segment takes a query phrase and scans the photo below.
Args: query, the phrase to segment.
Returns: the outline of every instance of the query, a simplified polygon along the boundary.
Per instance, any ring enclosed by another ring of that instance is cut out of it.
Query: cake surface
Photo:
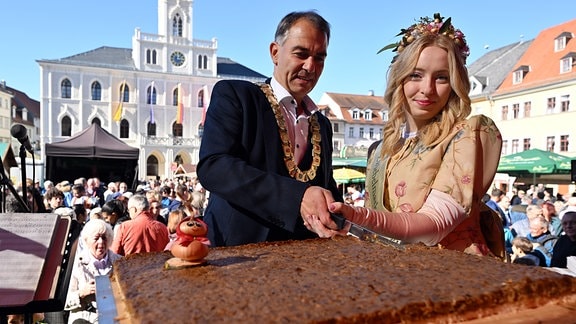
[[[131,255],[115,262],[111,283],[120,292],[116,302],[124,304],[118,316],[121,321],[133,323],[294,323],[338,323],[367,322],[382,323],[442,321],[447,322],[464,321],[529,308],[533,308],[564,299],[573,301],[576,288],[576,278],[559,274],[546,269],[506,263],[487,257],[479,257],[453,251],[414,245],[401,251],[375,243],[360,241],[351,237],[339,237],[332,239],[274,242],[211,249],[204,266],[175,270],[164,270],[164,263],[173,256],[168,252]]]

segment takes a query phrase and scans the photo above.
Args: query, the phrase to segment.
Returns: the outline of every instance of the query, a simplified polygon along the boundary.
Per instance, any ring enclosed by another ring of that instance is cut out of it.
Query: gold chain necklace
[[[307,182],[315,178],[317,169],[320,164],[321,158],[321,144],[320,126],[316,114],[313,114],[310,118],[310,127],[312,131],[312,163],[310,169],[306,171],[300,170],[297,164],[294,160],[292,145],[288,133],[283,114],[280,109],[279,104],[269,84],[263,83],[259,85],[267,98],[272,108],[278,125],[279,133],[282,144],[284,155],[284,161],[290,175],[292,177],[302,182]]]

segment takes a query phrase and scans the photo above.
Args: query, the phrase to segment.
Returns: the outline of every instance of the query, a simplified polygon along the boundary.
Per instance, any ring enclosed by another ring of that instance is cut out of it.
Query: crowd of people
[[[68,239],[75,251],[72,268],[64,311],[36,314],[35,322],[60,323],[95,323],[98,319],[95,295],[96,290],[95,277],[109,274],[115,261],[127,255],[146,252],[158,252],[169,250],[170,244],[175,238],[176,227],[182,219],[189,216],[202,219],[208,195],[196,178],[186,178],[149,181],[131,189],[125,182],[111,182],[106,185],[100,183],[98,178],[80,178],[73,181],[62,181],[55,184],[48,179],[41,186],[38,182],[34,185],[31,180],[27,180],[28,202],[34,212],[43,212],[52,213],[72,218]],[[11,194],[7,194],[6,212],[27,212]],[[20,316],[14,315],[9,318],[14,321]]]
[[[567,256],[576,256],[576,192],[570,196],[562,195],[554,196],[541,184],[536,186],[531,186],[527,191],[521,190],[514,190],[508,195],[498,188],[494,188],[485,198],[486,204],[500,215],[504,231],[505,243],[507,254],[511,262],[546,267],[567,268]]]

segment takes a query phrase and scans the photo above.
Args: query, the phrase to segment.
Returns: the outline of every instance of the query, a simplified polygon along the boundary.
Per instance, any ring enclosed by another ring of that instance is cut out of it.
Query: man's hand
[[[330,212],[327,210],[329,205],[335,201],[330,191],[317,186],[310,186],[305,192],[301,203],[301,207],[300,211],[306,227],[310,230],[316,233],[321,237],[329,237],[333,236],[337,226],[335,222],[330,217]]]

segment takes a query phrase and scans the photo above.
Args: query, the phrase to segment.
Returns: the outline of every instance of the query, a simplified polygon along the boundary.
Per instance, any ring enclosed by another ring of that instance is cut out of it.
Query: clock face
[[[178,51],[176,51],[171,54],[171,62],[176,66],[181,66],[183,65],[185,61],[185,57],[184,54]]]

